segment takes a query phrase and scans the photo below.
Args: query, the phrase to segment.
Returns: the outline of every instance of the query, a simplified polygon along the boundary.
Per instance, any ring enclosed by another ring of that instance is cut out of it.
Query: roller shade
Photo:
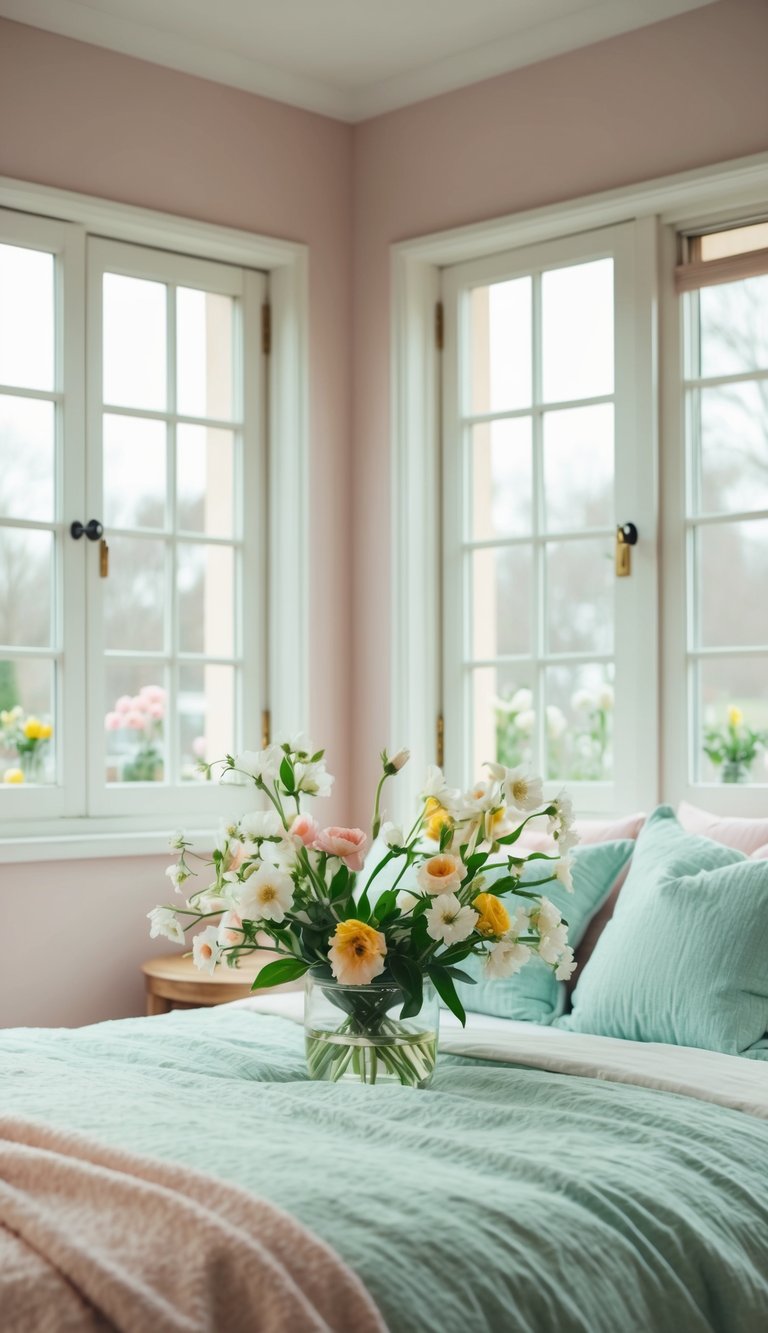
[[[695,290],[705,286],[727,283],[768,273],[768,220],[739,227],[685,237],[683,243],[688,257],[675,268],[675,286],[678,293]]]

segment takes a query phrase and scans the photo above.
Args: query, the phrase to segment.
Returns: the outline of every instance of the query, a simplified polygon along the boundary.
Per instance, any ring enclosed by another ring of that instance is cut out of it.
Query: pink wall
[[[389,737],[387,725],[389,595],[389,324],[390,245],[397,241],[768,149],[768,86],[764,67],[768,42],[768,4],[763,0],[723,0],[713,6],[370,120],[356,128],[354,170],[353,381],[356,392],[353,431],[355,550],[355,730],[352,763],[357,791],[365,792],[373,776],[376,753],[387,742],[407,743],[408,737]],[[361,819],[365,806],[352,813]]]
[[[313,664],[311,694],[311,733],[329,743],[329,765],[338,778],[334,803],[339,816],[347,803],[349,658],[346,652],[332,661],[335,644],[346,642],[346,609],[351,599],[348,464],[350,410],[349,345],[352,130],[349,126],[239,91],[0,19],[0,174],[303,242],[310,247],[311,436]],[[166,897],[162,871],[169,857],[0,867],[5,962],[0,970],[0,1023],[76,1023],[142,1011],[139,962],[151,952],[144,912]],[[53,923],[28,953],[29,913]]]
[[[336,812],[364,821],[376,752],[391,739],[387,729],[389,589],[389,246],[394,240],[765,149],[768,144],[768,97],[764,74],[768,13],[764,0],[723,0],[714,6],[373,120],[355,128],[129,58],[0,20],[0,173],[305,242],[310,246],[313,611],[312,727],[316,737],[331,741],[329,761],[338,778]],[[164,858],[0,867],[3,902],[3,966],[0,970],[0,1022],[75,1023],[141,1011],[139,962],[150,953],[143,914],[163,893]],[[54,924],[30,947],[29,911]],[[355,710],[347,703],[355,679]]]

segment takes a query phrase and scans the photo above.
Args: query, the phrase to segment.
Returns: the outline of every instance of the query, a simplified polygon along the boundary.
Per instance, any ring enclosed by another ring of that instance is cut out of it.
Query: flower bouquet
[[[2,778],[7,783],[21,783],[27,780],[37,782],[41,780],[43,773],[43,762],[53,734],[53,725],[33,715],[26,715],[19,704],[10,709],[0,712],[0,744],[4,750],[15,751],[19,759],[19,767],[7,769]]]
[[[125,695],[118,697],[112,709],[105,715],[105,730],[110,733],[124,732],[136,739],[133,751],[122,765],[121,780],[125,782],[143,782],[161,780],[163,769],[162,739],[167,697],[165,689],[157,685],[143,686],[136,696]]]
[[[455,985],[476,980],[460,966],[473,955],[487,978],[509,978],[536,955],[562,979],[572,974],[574,963],[561,913],[537,890],[554,879],[571,888],[567,854],[576,841],[571,803],[565,794],[545,803],[541,781],[497,764],[487,764],[488,776],[463,795],[448,788],[440,768],[429,768],[413,824],[407,832],[382,819],[384,785],[408,760],[408,751],[381,755],[382,770],[375,794],[371,837],[379,852],[366,860],[370,839],[360,828],[323,827],[303,807],[306,798],[329,796],[333,779],[326,771],[324,756],[299,738],[221,761],[224,779],[252,783],[267,805],[226,826],[210,858],[196,858],[212,875],[179,906],[157,907],[150,912],[151,933],[183,943],[186,931],[202,926],[191,938],[195,965],[208,972],[262,949],[279,954],[256,975],[254,990],[306,978],[305,1020],[309,1077],[329,1080],[392,1081],[423,1086],[433,1072],[437,1043],[437,995],[464,1024],[465,1012]],[[558,852],[522,854],[516,846],[528,822],[545,815]],[[191,844],[180,834],[173,842],[180,855],[167,872],[178,893],[185,891],[196,872]],[[528,861],[536,862],[536,876],[520,880]],[[502,900],[512,893],[516,900],[509,908]]]
[[[742,709],[734,705],[729,705],[726,724],[720,728],[710,727],[705,733],[704,752],[720,771],[723,783],[743,783],[748,781],[750,770],[759,750],[768,746],[768,733],[756,731],[746,724]]]

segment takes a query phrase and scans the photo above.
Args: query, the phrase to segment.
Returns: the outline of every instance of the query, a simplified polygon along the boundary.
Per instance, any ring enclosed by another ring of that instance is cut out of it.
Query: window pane
[[[473,414],[513,410],[530,406],[532,399],[531,278],[527,276],[509,281],[476,288],[470,294],[471,339],[470,344],[470,401]]]
[[[234,555],[232,547],[197,544],[179,544],[177,551],[177,576],[179,623],[179,644],[181,652],[194,652],[214,656],[231,656],[234,651]]]
[[[54,388],[54,259],[53,254],[0,243],[0,384],[48,391]]]
[[[698,664],[698,738],[694,767],[700,781],[722,783],[750,782],[768,783],[768,767],[765,744],[753,744],[755,732],[768,743],[768,657],[748,657],[703,661]],[[709,749],[710,755],[705,754],[704,745]]]
[[[707,377],[741,373],[756,369],[768,369],[768,274],[752,278],[703,288],[698,292],[699,306],[701,375]]]
[[[613,405],[606,404],[546,413],[543,420],[545,498],[547,527],[551,530],[576,531],[583,528],[612,526],[614,512],[614,472]]]
[[[234,438],[232,432],[199,426],[179,425],[177,429],[177,520],[179,529],[216,536],[229,536],[233,535],[234,507]]]
[[[230,420],[233,414],[233,319],[234,303],[231,297],[180,287],[176,292],[177,306],[177,409],[183,415]]]
[[[738,523],[720,523],[698,529],[697,537],[700,615],[701,619],[700,640],[702,646],[713,647],[760,645],[768,642],[768,520]]]
[[[164,422],[106,414],[103,422],[104,508],[107,527],[155,528],[164,526],[166,489],[166,427]]]
[[[548,643],[550,652],[611,653],[613,649],[614,552],[612,539],[589,539],[547,544],[547,609]]]
[[[196,766],[199,760],[211,762],[233,751],[236,745],[234,684],[235,671],[232,667],[210,664],[182,664],[179,669],[179,696],[178,701],[179,719],[180,773],[182,780],[201,780],[201,775]]]
[[[535,750],[536,717],[532,668],[516,664],[505,666],[476,668],[471,672],[471,714],[473,729],[473,768],[471,778],[480,773],[485,761],[496,761],[511,767],[521,763],[532,764]]]
[[[55,781],[55,760],[56,732],[54,714],[54,663],[39,659],[0,660],[0,770],[3,784],[14,786],[25,784],[49,784]]]
[[[12,646],[43,647],[51,644],[51,603],[53,560],[53,536],[51,532],[6,528],[0,530],[0,643]]]
[[[719,513],[768,508],[768,382],[752,383],[744,382],[693,391],[689,406],[691,415],[690,428],[694,435],[698,431],[701,444],[700,511],[706,513]]]
[[[151,652],[163,651],[165,644],[164,624],[165,618],[165,543],[159,540],[147,540],[118,536],[110,540],[109,578],[103,584],[104,598],[105,646],[109,649]]]
[[[163,667],[109,660],[105,664],[105,689],[108,708],[104,718],[106,749],[106,780],[110,783],[161,782],[164,776],[166,719],[168,700]]]
[[[474,426],[472,433],[472,454],[471,461],[473,512],[473,537],[478,540],[525,535],[532,531],[532,446],[531,418],[523,417]]]
[[[548,271],[542,274],[543,361],[542,374],[544,401],[553,402],[612,394],[614,384],[613,277],[613,259],[606,259]]]
[[[166,351],[166,286],[161,283],[105,272],[103,283],[103,397],[106,404],[161,410],[166,409],[167,374]]]
[[[0,395],[0,514],[5,517],[52,522],[54,516],[54,406],[51,402]]]
[[[613,667],[602,664],[589,664],[576,667],[560,666],[547,668],[546,686],[547,776],[553,779],[605,781],[611,779],[613,767]]]
[[[472,552],[473,626],[471,655],[475,660],[513,654],[528,654],[531,650],[532,589],[532,553],[530,547],[513,547],[500,549],[484,549]]]

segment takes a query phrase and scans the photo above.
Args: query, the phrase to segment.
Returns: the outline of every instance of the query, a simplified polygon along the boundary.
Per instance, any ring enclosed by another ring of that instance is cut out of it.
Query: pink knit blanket
[[[32,1121],[0,1116],[0,1325],[4,1333],[91,1333],[111,1329],[132,1333],[335,1333],[386,1333],[385,1325],[360,1281],[327,1245],[274,1205],[201,1173],[135,1156]]]

